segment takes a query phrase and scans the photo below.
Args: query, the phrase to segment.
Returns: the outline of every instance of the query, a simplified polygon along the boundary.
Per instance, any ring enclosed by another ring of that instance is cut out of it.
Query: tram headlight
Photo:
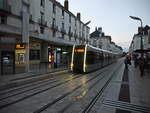
[[[73,63],[71,63],[71,67],[73,67]]]
[[[84,68],[87,68],[87,66],[88,65],[84,64]]]

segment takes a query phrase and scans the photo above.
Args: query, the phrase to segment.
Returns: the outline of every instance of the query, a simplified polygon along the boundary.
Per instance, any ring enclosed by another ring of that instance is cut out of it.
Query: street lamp
[[[141,55],[143,58],[143,52],[142,54],[143,46],[142,36],[143,34],[143,23],[141,18],[132,16],[128,16],[132,19],[137,20],[141,22],[141,27],[142,31],[141,38]]]

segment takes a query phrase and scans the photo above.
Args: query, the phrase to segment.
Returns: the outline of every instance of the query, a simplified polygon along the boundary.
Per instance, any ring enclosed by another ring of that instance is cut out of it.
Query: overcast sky
[[[90,29],[90,33],[94,31],[96,26],[98,27],[102,27],[102,28],[106,35],[110,35],[111,36],[113,41],[124,48],[128,48],[134,34],[137,33],[137,27],[140,26],[140,22],[129,18],[130,15],[140,17],[143,21],[143,25],[150,25],[150,0],[68,0],[69,2],[69,9],[72,13],[76,15],[77,11],[81,13],[81,20],[86,23],[87,21],[91,20],[91,22],[89,25]],[[56,0],[59,1],[62,5],[64,4],[64,0]]]

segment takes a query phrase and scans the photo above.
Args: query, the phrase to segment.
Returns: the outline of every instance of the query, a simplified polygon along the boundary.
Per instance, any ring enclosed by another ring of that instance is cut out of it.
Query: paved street
[[[140,77],[139,73],[139,69],[129,65],[129,69],[127,70],[124,68],[123,59],[121,59],[116,62],[112,64],[94,72],[86,74],[74,74],[69,72],[65,73],[61,73],[55,76],[49,76],[49,78],[38,81],[32,82],[34,83],[29,83],[5,90],[1,90],[0,95],[0,113],[132,113],[150,113],[150,89],[148,86],[150,79],[149,73],[147,70],[144,77]]]

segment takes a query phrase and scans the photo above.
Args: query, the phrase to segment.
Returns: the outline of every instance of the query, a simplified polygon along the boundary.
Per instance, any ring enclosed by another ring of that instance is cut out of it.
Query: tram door
[[[15,56],[13,51],[2,51],[1,58],[1,74],[3,75],[10,74],[14,74],[15,72],[15,65],[14,60],[15,62],[14,58],[15,60]]]

